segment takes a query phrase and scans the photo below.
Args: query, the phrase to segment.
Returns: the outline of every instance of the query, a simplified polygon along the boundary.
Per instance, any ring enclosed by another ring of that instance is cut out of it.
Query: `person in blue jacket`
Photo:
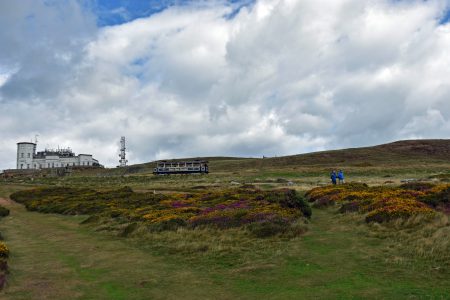
[[[330,177],[331,177],[332,184],[335,185],[337,184],[337,175],[335,170],[334,169],[331,173]]]
[[[339,182],[339,184],[344,184],[345,182],[344,178],[344,174],[342,170],[339,170],[338,174],[337,175]]]

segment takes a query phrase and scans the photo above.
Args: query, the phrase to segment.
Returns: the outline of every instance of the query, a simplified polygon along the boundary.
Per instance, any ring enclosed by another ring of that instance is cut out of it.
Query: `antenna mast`
[[[125,136],[122,136],[120,142],[120,147],[121,145],[119,157],[120,157],[119,163],[120,163],[119,167],[125,167],[128,161],[127,159],[126,161],[126,151]]]
[[[38,138],[39,134],[36,134],[35,137],[33,149],[34,152],[33,156],[36,152],[37,145],[38,141]]]

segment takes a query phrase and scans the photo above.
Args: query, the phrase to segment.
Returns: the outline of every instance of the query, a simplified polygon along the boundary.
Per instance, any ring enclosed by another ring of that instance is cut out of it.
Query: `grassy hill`
[[[338,164],[354,165],[371,164],[406,163],[419,160],[421,161],[432,162],[450,161],[450,140],[410,140],[369,147],[355,148],[317,152],[287,156],[264,158],[217,157],[200,157],[179,159],[181,160],[202,159],[210,161],[211,169],[218,171],[227,171],[236,166],[243,166],[244,168],[261,167],[275,167],[308,166],[334,166]],[[154,167],[154,162],[126,167],[129,171],[140,170],[145,170]]]
[[[206,157],[184,158],[178,160],[186,160],[201,159],[210,161],[210,168],[212,172],[232,172],[255,169],[255,170],[286,169],[309,167],[338,168],[336,167],[370,167],[390,165],[412,165],[422,163],[429,163],[433,164],[446,163],[450,162],[450,139],[444,140],[414,140],[400,141],[376,146],[325,151],[280,157],[260,158],[218,157]],[[117,173],[131,174],[152,172],[156,162],[132,165],[122,169],[108,170]]]
[[[163,189],[176,190],[185,188],[195,181],[195,185],[215,186],[235,181],[242,183],[263,184],[267,188],[286,185],[287,181],[292,181],[297,187],[307,188],[328,183],[328,175],[331,169],[343,169],[349,181],[357,181],[372,184],[399,183],[407,179],[413,179],[450,181],[450,140],[413,140],[402,141],[370,147],[325,151],[281,157],[262,158],[210,157],[183,158],[178,160],[204,159],[209,161],[210,174],[206,176],[153,176],[154,162],[133,165],[123,168],[75,170],[70,178],[63,179],[64,183],[73,185],[84,184],[88,181],[94,185],[100,182],[106,187],[111,184],[124,184],[141,189]],[[55,179],[35,179],[43,183],[56,183]]]

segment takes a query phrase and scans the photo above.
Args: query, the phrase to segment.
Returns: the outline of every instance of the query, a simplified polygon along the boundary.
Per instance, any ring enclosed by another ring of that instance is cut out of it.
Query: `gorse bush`
[[[366,222],[386,222],[401,218],[407,218],[417,215],[432,216],[436,210],[448,211],[449,207],[450,185],[435,185],[428,183],[415,182],[401,185],[400,187],[370,187],[364,184],[358,184],[352,183],[344,185],[320,187],[313,189],[306,194],[308,199],[314,206],[318,207],[335,204],[340,205],[339,211],[342,213],[349,212],[358,212],[366,214]]]
[[[0,241],[0,257],[3,258],[7,258],[9,255],[9,250],[8,248],[4,242]]]
[[[400,218],[408,218],[415,215],[434,215],[434,211],[422,203],[414,200],[400,199],[387,199],[385,200],[376,202],[377,206],[382,206],[378,208],[373,210],[372,210],[367,214],[366,218],[366,222],[385,222],[393,220]]]
[[[281,226],[287,227],[300,218],[311,218],[311,210],[307,201],[293,190],[286,189],[271,191],[263,191],[250,187],[217,191],[200,190],[194,193],[173,193],[169,194],[136,193],[127,187],[111,191],[98,191],[90,189],[58,188],[43,188],[18,192],[11,195],[12,199],[25,205],[27,209],[47,213],[76,214],[84,214],[91,215],[89,222],[94,221],[93,216],[104,217],[115,219],[126,222],[143,222],[153,231],[173,230],[182,227],[193,228],[201,226],[211,226],[222,229],[243,226],[260,222],[262,228]],[[256,229],[252,231],[258,236],[280,233],[282,230],[273,230],[261,229],[268,232],[260,235]]]

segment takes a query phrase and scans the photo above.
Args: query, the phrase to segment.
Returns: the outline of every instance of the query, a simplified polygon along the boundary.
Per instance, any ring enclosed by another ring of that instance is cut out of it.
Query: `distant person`
[[[335,170],[334,169],[331,173],[331,176],[330,174],[332,184],[335,185],[337,184],[337,175]]]
[[[339,183],[340,184],[344,184],[345,182],[344,178],[344,174],[342,170],[339,170],[339,171],[337,175]]]

